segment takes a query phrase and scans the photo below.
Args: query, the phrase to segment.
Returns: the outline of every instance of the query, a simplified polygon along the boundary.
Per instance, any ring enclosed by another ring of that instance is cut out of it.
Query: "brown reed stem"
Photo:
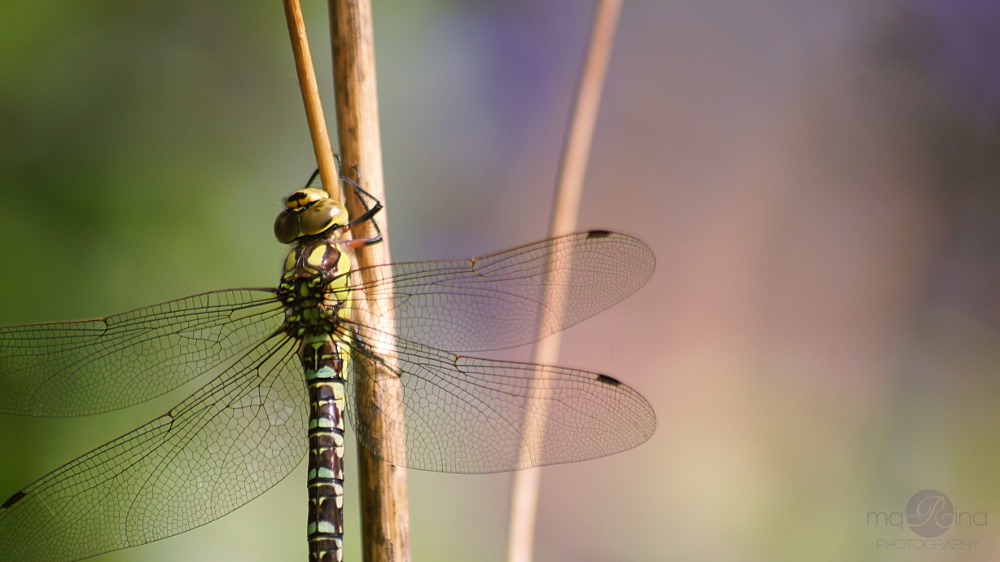
[[[345,174],[351,176],[354,169],[360,170],[362,187],[379,200],[385,202],[376,87],[371,4],[369,0],[329,0],[338,132]],[[364,562],[406,562],[410,560],[406,469],[381,461],[377,453],[359,445],[358,455]],[[390,367],[395,365],[395,353],[389,346],[378,347],[392,336],[367,338],[384,364],[356,360],[355,369],[367,369],[366,375],[356,374],[357,421],[377,437],[373,445],[403,450],[405,438],[402,432],[402,386]],[[380,314],[376,319],[366,312],[372,309],[391,311],[392,295],[381,285],[377,294],[366,295],[369,308],[358,307],[358,325],[373,327],[383,334],[394,334],[394,319],[388,314]],[[381,243],[358,249],[355,254],[359,267],[390,263],[386,212],[377,217],[385,240]],[[347,204],[351,217],[364,212],[357,198],[348,196]],[[374,236],[373,226],[367,223],[365,232],[355,232],[355,238]],[[364,279],[365,286],[374,286],[373,279]],[[374,407],[360,407],[362,403],[374,404]]]

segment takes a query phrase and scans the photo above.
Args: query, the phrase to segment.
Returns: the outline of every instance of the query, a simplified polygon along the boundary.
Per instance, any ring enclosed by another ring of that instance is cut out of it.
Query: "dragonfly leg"
[[[344,174],[342,170],[342,163],[339,156],[335,156],[341,180],[353,187],[355,193],[365,210],[363,214],[341,228],[344,233],[370,220],[376,231],[376,235],[368,238],[362,238],[353,240],[348,243],[348,247],[355,248],[371,245],[382,241],[383,237],[378,222],[373,218],[383,207],[382,203],[376,198],[361,187],[360,167],[352,166],[356,176],[353,180]],[[370,207],[366,198],[371,200],[374,204]]]

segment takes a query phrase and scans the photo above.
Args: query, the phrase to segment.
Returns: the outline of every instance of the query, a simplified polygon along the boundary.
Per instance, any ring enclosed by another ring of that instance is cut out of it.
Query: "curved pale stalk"
[[[613,40],[621,7],[621,0],[598,0],[587,53],[577,92],[558,177],[556,195],[549,236],[554,237],[574,232],[576,226],[587,163]],[[508,562],[530,562],[532,558],[536,516],[541,473],[540,467],[514,473],[512,486],[508,546]],[[554,365],[558,360],[561,336],[560,332],[539,341],[535,347],[532,363]],[[529,426],[521,445],[521,466],[531,466],[530,451],[537,451],[544,438],[545,427]],[[533,401],[528,409],[544,420],[550,391],[542,381],[536,380],[532,389]],[[566,303],[555,291],[547,291],[543,313],[557,317],[564,314]],[[555,276],[547,280],[546,287],[561,287],[565,282]]]

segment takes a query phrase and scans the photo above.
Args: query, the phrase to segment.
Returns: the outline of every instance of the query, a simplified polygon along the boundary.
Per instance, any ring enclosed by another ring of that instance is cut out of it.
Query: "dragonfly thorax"
[[[343,331],[338,321],[348,318],[345,308],[348,295],[346,274],[350,268],[350,258],[342,249],[342,244],[332,239],[318,239],[310,242],[300,242],[287,256],[278,292],[279,299],[284,303],[286,319],[283,330],[294,338],[306,338],[316,335],[329,335]]]

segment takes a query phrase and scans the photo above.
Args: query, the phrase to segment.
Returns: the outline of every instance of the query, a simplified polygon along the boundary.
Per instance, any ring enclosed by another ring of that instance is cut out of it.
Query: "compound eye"
[[[289,243],[295,240],[300,234],[300,220],[298,214],[289,210],[283,210],[277,217],[274,224],[274,233],[278,241],[284,243]]]
[[[347,213],[343,206],[328,198],[317,201],[301,212],[300,217],[301,232],[308,235],[313,235],[318,234],[334,226],[341,226],[346,223]]]

